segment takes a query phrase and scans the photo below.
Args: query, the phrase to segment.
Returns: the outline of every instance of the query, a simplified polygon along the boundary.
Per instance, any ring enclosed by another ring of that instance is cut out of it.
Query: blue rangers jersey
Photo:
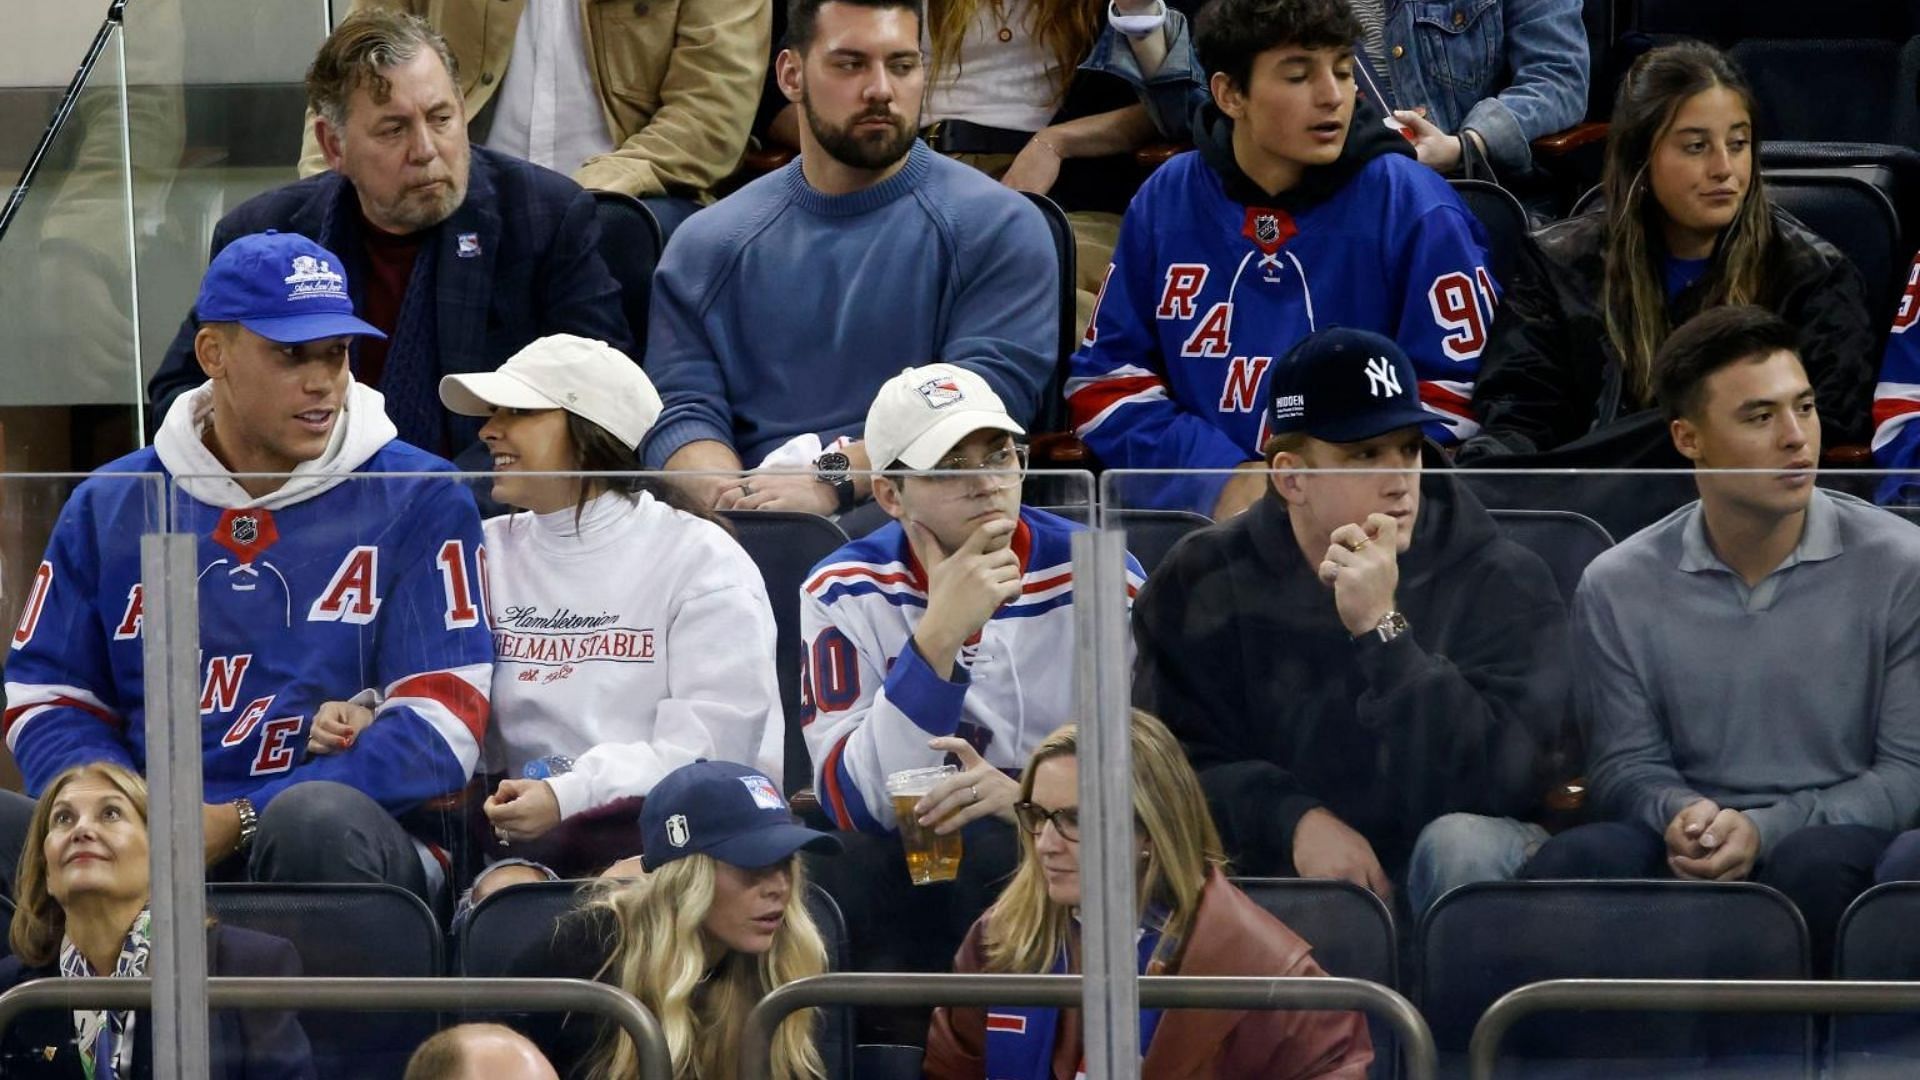
[[[1875,501],[1888,504],[1920,502],[1920,426],[1912,422],[1920,417],[1920,333],[1913,330],[1920,321],[1920,254],[1909,269],[1906,286],[1898,303],[1873,400],[1874,431],[1871,446],[1876,467],[1909,471],[1881,478]]]
[[[124,474],[160,474],[179,485],[170,500],[174,529],[197,534],[201,688],[199,702],[206,802],[248,797],[260,808],[297,781],[332,780],[357,788],[395,814],[463,786],[473,774],[488,713],[492,649],[485,613],[480,523],[471,494],[456,482],[424,474],[451,471],[450,463],[396,440],[378,393],[355,384],[326,456],[301,466],[285,487],[261,499],[249,499],[200,441],[211,385],[177,400],[154,447],[124,456],[82,484],[63,508],[7,653],[5,738],[34,794],[69,766],[106,760],[144,771],[143,640],[145,605],[138,540],[156,518],[149,487]],[[309,757],[306,738],[318,706],[357,697],[378,700],[373,723],[344,752]]]
[[[1427,434],[1448,445],[1475,432],[1468,404],[1499,291],[1490,273],[1483,229],[1442,178],[1404,153],[1404,140],[1392,132],[1356,127],[1338,164],[1307,170],[1300,187],[1268,199],[1233,164],[1229,123],[1220,118],[1198,150],[1175,158],[1148,178],[1127,211],[1094,316],[1072,361],[1066,399],[1075,431],[1109,468],[1224,470],[1263,456],[1269,367],[1308,333],[1333,326],[1363,328],[1396,338],[1413,361],[1422,402],[1435,418]],[[1211,512],[1225,480],[1193,477],[1141,489],[1134,502]]]
[[[841,548],[815,568],[802,587],[804,723],[819,801],[842,829],[887,833],[896,827],[884,780],[892,772],[941,764],[944,755],[926,745],[936,735],[966,738],[988,763],[1016,774],[1045,735],[1074,718],[1075,641],[1070,540],[1083,526],[1023,505],[1011,544],[1023,570],[1022,596],[1002,607],[956,659],[952,680],[942,679],[910,643],[927,605],[926,576],[897,521]],[[1128,602],[1145,579],[1139,565],[1128,556]]]

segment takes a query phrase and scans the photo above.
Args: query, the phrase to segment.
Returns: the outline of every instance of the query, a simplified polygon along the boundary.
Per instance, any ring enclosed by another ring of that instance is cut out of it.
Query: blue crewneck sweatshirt
[[[982,374],[1018,421],[1029,421],[1055,364],[1059,330],[1059,266],[1048,228],[1037,207],[977,171],[942,157],[916,141],[903,167],[887,180],[855,193],[830,197],[808,186],[798,160],[690,217],[672,237],[654,279],[645,365],[664,399],[665,410],[642,447],[645,466],[658,469],[686,443],[710,438],[732,446],[749,467],[794,436],[815,431],[824,441],[861,431],[870,402],[882,383],[905,367],[943,359]]]

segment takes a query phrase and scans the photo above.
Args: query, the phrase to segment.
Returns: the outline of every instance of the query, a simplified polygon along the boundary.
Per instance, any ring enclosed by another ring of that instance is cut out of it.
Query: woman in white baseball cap
[[[635,450],[662,410],[659,396],[635,362],[603,342],[555,334],[533,342],[493,372],[447,376],[439,386],[443,403],[457,414],[489,417],[480,434],[494,458],[493,498],[522,511],[485,521],[484,590],[497,649],[484,771],[499,781],[484,805],[484,845],[494,858],[475,883],[473,903],[508,883],[588,875],[642,851],[636,806],[670,771],[704,757],[754,762],[778,779],[784,725],[774,659],[775,625],[760,573],[726,528],[650,478],[636,475]]]

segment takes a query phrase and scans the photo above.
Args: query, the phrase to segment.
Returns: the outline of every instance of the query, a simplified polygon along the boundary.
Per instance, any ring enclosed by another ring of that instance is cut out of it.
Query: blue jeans
[[[1466,813],[1450,813],[1430,822],[1419,834],[1409,861],[1406,886],[1408,903],[1416,920],[1435,901],[1455,887],[1473,882],[1511,880],[1549,837],[1547,830],[1538,824]]]

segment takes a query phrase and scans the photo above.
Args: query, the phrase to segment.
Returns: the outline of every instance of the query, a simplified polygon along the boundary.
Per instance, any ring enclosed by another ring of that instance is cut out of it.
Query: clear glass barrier
[[[58,470],[69,467],[66,409],[77,405],[93,411],[85,418],[110,424],[116,432],[113,453],[130,448],[139,378],[133,366],[132,255],[126,194],[127,156],[122,109],[123,74],[117,29],[80,91],[74,109],[51,146],[0,248],[0,338],[8,344],[4,381],[0,381],[0,408],[15,444],[30,460],[12,462],[12,469]]]
[[[125,20],[132,156],[137,168],[134,209],[140,313],[140,357],[146,375],[156,371],[193,301],[218,220],[248,198],[295,180],[304,121],[304,73],[330,26],[326,0],[140,0],[127,6]]]

